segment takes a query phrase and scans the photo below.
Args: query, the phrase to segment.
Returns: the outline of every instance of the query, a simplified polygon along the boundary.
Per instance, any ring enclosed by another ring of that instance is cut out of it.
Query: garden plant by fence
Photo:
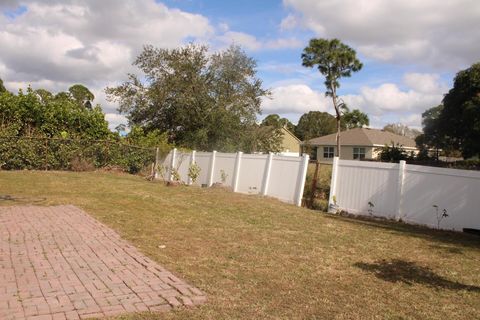
[[[344,211],[357,215],[368,215],[403,221],[409,223],[424,225],[435,228],[461,231],[466,228],[480,230],[480,172],[454,169],[450,169],[413,165],[409,165],[402,161],[398,164],[394,163],[363,162],[352,160],[341,160],[334,158],[333,164],[329,204],[330,211]]]
[[[259,194],[276,198],[282,201],[300,206],[302,202],[303,193],[308,163],[308,155],[300,157],[283,156],[272,154],[245,154],[241,152],[236,153],[204,152],[180,152],[174,148],[163,161],[164,177],[157,173],[157,177],[170,181],[177,179],[187,184],[195,184],[209,187],[215,184],[219,184],[229,187],[235,192],[251,194]],[[200,169],[199,177],[194,183],[188,174],[189,169],[195,162]]]

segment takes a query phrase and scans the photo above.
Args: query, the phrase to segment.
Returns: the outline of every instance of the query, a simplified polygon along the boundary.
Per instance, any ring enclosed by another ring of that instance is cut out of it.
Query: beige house
[[[379,153],[378,149],[386,145],[397,144],[401,145],[408,153],[412,152],[418,153],[415,141],[407,137],[394,134],[390,132],[376,129],[364,128],[356,128],[345,131],[342,131],[340,137],[341,150],[340,154],[340,158],[349,160],[360,159],[377,159]],[[317,160],[322,161],[332,161],[336,153],[336,133],[308,140],[302,143],[303,146],[308,146],[314,149],[316,153]]]
[[[282,145],[281,143],[282,150],[279,154],[286,155],[298,156],[300,155],[301,147],[301,141],[291,132],[287,129],[283,127],[281,130],[282,134]]]

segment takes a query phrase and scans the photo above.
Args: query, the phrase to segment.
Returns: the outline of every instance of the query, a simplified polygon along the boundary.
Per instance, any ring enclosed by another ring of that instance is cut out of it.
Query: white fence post
[[[261,193],[263,196],[267,195],[271,169],[273,157],[273,153],[269,153],[267,160],[266,167],[264,174]]]
[[[172,151],[172,155],[170,164],[170,168],[169,181],[173,181],[173,172],[175,169],[176,160],[177,150],[175,147]]]
[[[154,179],[158,179],[158,170],[160,158],[159,149],[157,146],[155,154],[154,175]]]
[[[188,174],[191,166],[194,164],[195,164],[195,160],[196,152],[194,149],[191,154],[190,162],[189,167],[187,172],[188,180],[188,185],[191,185],[193,182],[191,178]]]
[[[234,173],[232,179],[232,186],[233,192],[237,192],[238,186],[239,175],[240,171],[241,161],[243,152],[240,151],[238,152],[237,153],[234,168]]]
[[[215,164],[215,160],[217,151],[214,150],[212,153],[209,169],[208,183],[207,186],[210,187],[213,185],[214,172]]]
[[[328,211],[331,212],[336,212],[336,210],[334,210],[334,207],[336,203],[337,202],[333,199],[336,198],[336,190],[338,171],[338,167],[339,157],[334,157],[332,167],[332,174],[330,188],[330,192],[328,206]]]
[[[309,155],[305,154],[304,154],[302,158],[302,161],[299,172],[298,183],[295,198],[295,205],[300,206],[301,207],[304,189],[309,160]]]
[[[403,192],[404,178],[405,174],[406,162],[405,160],[401,160],[399,163],[398,181],[397,190],[397,206],[396,219],[397,221],[401,219],[403,214],[402,210],[403,202]]]

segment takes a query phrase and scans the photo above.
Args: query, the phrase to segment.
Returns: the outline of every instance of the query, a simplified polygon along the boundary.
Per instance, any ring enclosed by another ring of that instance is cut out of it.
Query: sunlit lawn
[[[155,315],[151,314],[131,315],[128,319],[345,319],[480,319],[480,237],[436,231],[393,223],[365,221],[339,217],[288,205],[272,199],[235,194],[219,188],[207,189],[192,187],[166,187],[160,183],[149,182],[137,176],[103,173],[35,172],[0,172],[0,205],[18,205],[30,203],[39,205],[74,204],[114,229],[148,256],[207,293],[209,301],[203,306]]]

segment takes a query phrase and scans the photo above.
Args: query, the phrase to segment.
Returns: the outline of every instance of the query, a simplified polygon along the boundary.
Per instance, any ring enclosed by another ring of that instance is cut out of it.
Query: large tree
[[[455,78],[453,87],[445,96],[443,100],[443,108],[439,116],[439,127],[444,138],[455,148],[460,150],[465,158],[480,155],[480,62],[472,65],[469,69],[458,72]]]
[[[369,126],[369,118],[367,114],[357,109],[350,110],[345,104],[343,108],[342,120],[342,124],[346,129],[361,128],[365,126]]]
[[[206,47],[191,44],[177,49],[164,49],[146,46],[134,63],[143,72],[141,76],[129,75],[129,80],[120,86],[106,89],[109,98],[120,103],[119,111],[126,114],[130,124],[142,126],[146,131],[157,129],[168,134],[170,141],[182,146],[202,150],[214,150],[231,151],[239,149],[243,142],[239,140],[253,126],[260,111],[261,98],[269,94],[267,90],[263,89],[261,80],[256,77],[256,62],[245,54],[239,47],[233,46],[223,51],[209,55]]]
[[[303,114],[300,118],[295,131],[296,136],[302,141],[306,141],[316,137],[322,136],[334,133],[336,130],[336,121],[334,116],[326,112],[314,111],[310,111],[310,112]]]
[[[7,92],[7,91],[3,83],[3,81],[0,77],[0,93]]]
[[[277,128],[281,128],[283,127],[287,129],[293,133],[295,130],[295,125],[290,122],[291,121],[286,118],[282,118],[277,114],[270,114],[263,119],[261,124],[264,126],[272,126]]]
[[[303,66],[308,67],[316,67],[321,74],[325,76],[326,95],[331,97],[335,109],[337,134],[336,139],[337,145],[336,152],[336,156],[340,157],[340,149],[341,113],[342,103],[337,96],[337,91],[340,86],[340,79],[344,77],[350,77],[353,72],[357,72],[362,68],[362,64],[356,57],[356,52],[351,48],[337,39],[311,39],[308,46],[304,50],[301,57]]]

